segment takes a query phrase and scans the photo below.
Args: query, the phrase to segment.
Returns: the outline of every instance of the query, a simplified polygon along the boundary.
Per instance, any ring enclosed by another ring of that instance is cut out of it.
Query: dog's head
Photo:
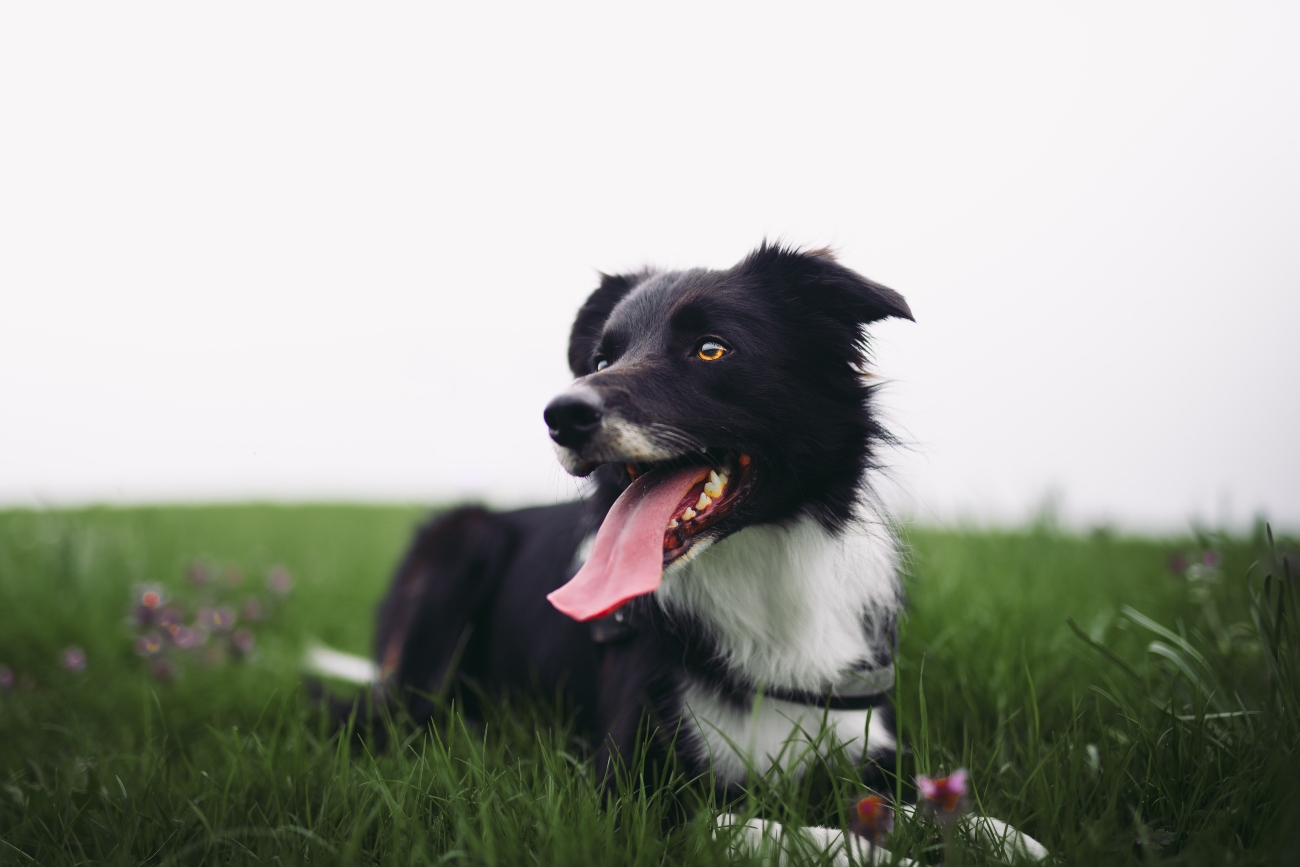
[[[548,405],[544,415],[562,465],[576,476],[593,474],[603,489],[623,490],[601,528],[586,570],[601,571],[602,592],[587,593],[588,604],[560,608],[582,620],[606,613],[599,608],[657,588],[664,566],[690,558],[709,544],[752,524],[778,522],[806,512],[834,530],[851,516],[879,429],[870,413],[863,326],[886,317],[913,318],[902,296],[839,265],[828,251],[801,252],[765,244],[727,271],[648,272],[606,277],[579,311],[570,337],[569,363],[578,380]]]

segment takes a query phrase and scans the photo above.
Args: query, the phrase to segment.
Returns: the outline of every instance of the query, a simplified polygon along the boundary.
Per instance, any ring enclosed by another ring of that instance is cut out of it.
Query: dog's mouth
[[[725,453],[718,462],[710,461],[700,466],[698,472],[701,478],[693,483],[680,498],[664,528],[663,543],[663,563],[665,567],[680,559],[694,547],[695,540],[706,530],[720,522],[745,498],[752,488],[753,476],[753,461],[748,454]],[[662,465],[632,463],[626,466],[630,480],[634,482],[643,475],[668,469]]]
[[[558,610],[582,622],[604,616],[633,598],[655,591],[662,581],[664,568],[688,556],[697,545],[717,534],[710,531],[734,511],[752,490],[755,474],[753,460],[746,454],[704,452],[685,459],[697,462],[682,466],[682,459],[655,464],[630,463],[626,467],[631,483],[615,502],[598,531],[590,556],[572,580],[547,597]]]

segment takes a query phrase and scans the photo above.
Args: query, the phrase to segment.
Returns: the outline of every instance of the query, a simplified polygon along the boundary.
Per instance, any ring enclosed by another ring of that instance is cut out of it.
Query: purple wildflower
[[[197,623],[206,628],[223,632],[228,631],[234,627],[236,620],[236,614],[231,606],[219,606],[215,608],[200,608],[197,615]]]
[[[0,691],[9,692],[13,690],[16,684],[16,677],[12,669],[5,665],[0,665]]]
[[[151,674],[157,679],[164,682],[170,681],[176,676],[176,669],[173,663],[165,657],[155,658],[150,667]]]
[[[71,672],[77,674],[84,673],[87,667],[87,660],[86,655],[83,649],[75,645],[64,648],[61,654],[61,661],[62,667]]]
[[[967,771],[963,768],[955,771],[946,777],[934,778],[924,775],[918,775],[916,779],[918,790],[927,805],[939,819],[946,822],[956,820],[966,811]]]
[[[163,637],[157,632],[151,632],[138,637],[135,642],[135,650],[138,655],[145,658],[151,658],[159,655],[164,648],[164,644]]]
[[[182,624],[184,619],[183,611],[177,606],[173,605],[169,605],[158,612],[155,619],[158,626],[170,634],[173,628]]]
[[[230,639],[231,650],[237,657],[246,658],[252,654],[255,646],[255,637],[251,631],[245,628],[241,628],[234,631]]]
[[[854,802],[853,815],[850,820],[850,830],[873,845],[877,845],[892,831],[894,824],[894,813],[887,800],[882,795],[870,794]]]
[[[271,569],[267,576],[267,584],[272,593],[281,597],[287,596],[292,590],[294,583],[293,575],[288,570],[280,565]]]
[[[244,620],[254,622],[262,620],[264,616],[264,611],[260,599],[250,596],[244,602],[241,609],[241,613]]]
[[[194,649],[205,643],[207,636],[204,631],[184,624],[176,624],[168,628],[168,634],[175,645],[183,649]]]
[[[196,561],[189,566],[187,572],[189,581],[193,584],[202,586],[210,583],[213,577],[213,571],[206,564]]]
[[[154,585],[149,585],[142,588],[137,595],[132,610],[131,618],[135,625],[140,628],[148,627],[154,623],[159,610],[166,600],[161,587]]]

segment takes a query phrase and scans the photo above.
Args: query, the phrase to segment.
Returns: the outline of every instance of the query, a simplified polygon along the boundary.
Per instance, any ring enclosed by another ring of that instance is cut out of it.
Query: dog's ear
[[[740,270],[777,287],[784,292],[793,291],[805,303],[813,303],[828,315],[859,326],[892,316],[915,321],[908,304],[899,293],[864,277],[838,263],[828,249],[801,251],[765,242],[741,263]]]
[[[576,378],[593,372],[591,365],[592,351],[612,310],[625,295],[646,276],[645,274],[623,275],[608,275],[602,273],[600,286],[590,295],[579,311],[571,330],[568,353],[569,365]]]

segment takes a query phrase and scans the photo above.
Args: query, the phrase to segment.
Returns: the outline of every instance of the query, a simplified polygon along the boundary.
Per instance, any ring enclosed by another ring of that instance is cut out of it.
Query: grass
[[[485,727],[466,726],[450,707],[429,731],[400,732],[397,744],[375,753],[333,733],[302,688],[296,669],[304,644],[313,640],[360,654],[368,650],[372,609],[420,511],[411,508],[230,506],[0,513],[0,662],[14,672],[16,686],[0,694],[0,864],[397,863],[732,864],[726,840],[708,833],[709,787],[671,772],[646,782],[634,776],[607,802],[593,776],[588,751],[557,708],[525,703],[496,708]],[[1105,534],[1074,536],[1043,528],[1014,532],[911,530],[910,613],[902,637],[898,703],[909,753],[901,776],[968,767],[981,811],[1011,821],[1069,864],[1271,864],[1300,861],[1300,714],[1295,599],[1280,553],[1296,543],[1254,538],[1131,539]],[[247,662],[182,659],[173,680],[159,681],[135,652],[127,612],[134,592],[153,583],[185,603],[260,593],[270,616],[255,627],[257,651]],[[746,807],[789,822],[843,824],[844,806],[858,790],[835,757],[807,780],[755,779]],[[889,848],[931,864],[941,857],[931,827],[901,820]],[[277,563],[291,570],[297,586],[282,604],[263,589],[261,576]],[[87,665],[80,673],[60,667],[61,652],[72,644],[84,649]],[[218,577],[195,587],[184,576],[196,558]],[[995,855],[972,845],[956,853],[965,863],[996,863]],[[1177,554],[1197,560],[1184,576],[1168,569]],[[240,590],[224,589],[232,567],[247,576]],[[1212,549],[1222,558],[1214,569],[1197,559]]]

